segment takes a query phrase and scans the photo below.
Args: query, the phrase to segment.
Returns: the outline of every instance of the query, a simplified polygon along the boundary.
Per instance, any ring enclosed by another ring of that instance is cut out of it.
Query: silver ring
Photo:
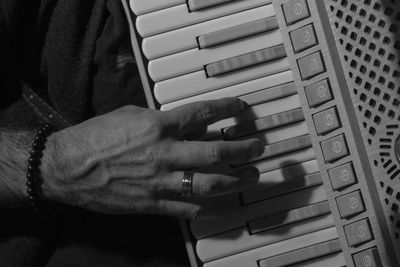
[[[185,172],[183,173],[182,184],[182,196],[186,197],[190,197],[192,194],[193,189],[192,187],[193,183],[193,179],[194,173],[190,172]]]

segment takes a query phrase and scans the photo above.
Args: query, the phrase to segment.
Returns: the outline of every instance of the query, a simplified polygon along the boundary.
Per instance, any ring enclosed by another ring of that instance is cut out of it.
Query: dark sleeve
[[[20,84],[21,78],[17,66],[19,64],[23,64],[23,59],[28,52],[29,45],[34,29],[40,4],[40,0],[31,0],[27,1],[21,0],[0,0],[0,110],[3,110],[20,99],[21,97],[21,88]]]

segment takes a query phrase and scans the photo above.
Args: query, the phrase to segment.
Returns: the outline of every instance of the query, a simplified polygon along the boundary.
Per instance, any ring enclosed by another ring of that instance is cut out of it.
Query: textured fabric
[[[108,112],[124,105],[132,104],[140,106],[146,106],[146,102],[132,50],[130,46],[129,31],[124,12],[119,1],[107,1],[107,19],[101,34],[96,43],[96,51],[94,59],[94,67],[95,71],[94,82],[94,89],[92,101],[93,108],[96,114],[102,114]]]
[[[2,72],[0,72],[0,126],[26,127],[37,122],[33,112],[21,98],[21,79],[62,115],[73,123],[78,123],[97,114],[101,114],[127,104],[146,105],[133,57],[129,47],[123,13],[118,0],[0,0],[0,47]],[[61,266],[188,266],[184,244],[177,220],[160,216],[135,215],[125,216],[115,216],[98,214],[67,207],[54,209],[51,218],[37,224],[34,216],[21,210],[0,211],[0,228],[4,230],[0,235],[0,266],[26,267],[31,266],[43,266],[46,260],[48,267]]]

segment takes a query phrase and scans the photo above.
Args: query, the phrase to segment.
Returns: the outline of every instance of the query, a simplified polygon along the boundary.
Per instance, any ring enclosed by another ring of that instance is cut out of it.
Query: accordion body
[[[130,24],[132,45],[150,108],[166,110],[188,103],[231,96],[243,99],[250,105],[241,115],[210,125],[206,136],[210,139],[233,140],[256,137],[264,141],[265,151],[261,157],[247,164],[261,170],[260,184],[245,191],[227,197],[239,215],[208,221],[182,222],[192,266],[222,267],[299,266],[399,267],[400,260],[400,2],[396,0],[132,0],[123,2]]]

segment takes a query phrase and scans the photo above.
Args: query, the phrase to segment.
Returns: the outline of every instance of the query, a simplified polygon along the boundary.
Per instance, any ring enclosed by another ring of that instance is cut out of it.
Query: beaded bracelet
[[[41,193],[41,181],[40,170],[41,160],[47,139],[53,131],[52,125],[48,124],[44,124],[37,132],[34,141],[30,150],[29,151],[30,156],[28,160],[27,172],[26,176],[27,180],[26,184],[27,186],[27,193],[32,207],[34,211],[38,212],[39,197]]]

